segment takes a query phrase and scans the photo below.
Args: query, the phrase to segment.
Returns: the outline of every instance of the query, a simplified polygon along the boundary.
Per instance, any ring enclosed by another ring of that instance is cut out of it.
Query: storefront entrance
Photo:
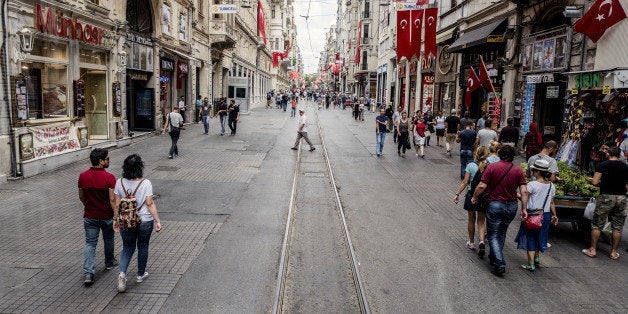
[[[81,78],[84,83],[85,111],[86,123],[90,140],[91,139],[108,139],[108,127],[107,110],[108,106],[107,91],[107,83],[106,72],[103,70],[98,70],[81,68]]]

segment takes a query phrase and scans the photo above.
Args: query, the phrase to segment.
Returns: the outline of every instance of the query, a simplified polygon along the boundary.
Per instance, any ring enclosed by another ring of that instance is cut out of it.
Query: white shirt
[[[489,129],[484,128],[486,129],[479,130],[477,134],[477,138],[479,139],[479,146],[484,146],[488,148],[491,140],[495,141],[499,140],[498,139],[497,133],[493,130]]]
[[[445,127],[445,117],[443,116],[438,117],[438,116],[435,118],[436,122],[435,128],[438,129],[444,129]]]
[[[395,111],[393,114],[392,119],[395,124],[401,119],[401,115],[399,111]]]
[[[300,126],[303,125],[303,127],[301,130],[301,132],[306,132],[307,134],[307,119],[305,114],[302,115],[301,114],[298,122],[297,131],[298,131]]]
[[[141,221],[150,221],[154,220],[153,216],[150,213],[146,204],[146,198],[153,195],[152,183],[148,180],[144,179],[134,195],[140,208],[138,213],[141,218]],[[116,184],[114,190],[114,194],[124,198],[126,194],[121,184],[121,180],[123,180],[124,187],[129,194],[133,192],[137,187],[140,181],[134,181],[121,178],[116,181]]]
[[[530,194],[528,201],[528,209],[541,209],[548,193],[548,189],[550,189],[550,183],[540,183],[537,181],[532,181],[527,184],[527,189]],[[551,201],[555,194],[555,188],[554,184],[551,184],[551,190],[544,208],[543,207],[544,212],[550,212],[550,205]]]
[[[185,110],[185,102],[182,100],[181,99],[178,103],[178,108],[179,106],[180,110]]]

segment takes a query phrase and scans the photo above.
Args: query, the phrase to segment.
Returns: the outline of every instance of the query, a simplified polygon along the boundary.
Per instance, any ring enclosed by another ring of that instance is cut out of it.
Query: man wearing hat
[[[457,115],[456,109],[451,109],[451,115],[445,119],[446,141],[446,147],[447,153],[451,158],[451,152],[459,130],[460,119]]]
[[[307,119],[304,113],[305,113],[305,109],[303,108],[299,108],[299,114],[300,116],[298,124],[297,133],[297,138],[294,145],[291,149],[296,150],[298,150],[298,148],[301,138],[304,138],[306,142],[310,145],[310,151],[314,151],[316,149],[315,148],[309,139],[307,135]]]

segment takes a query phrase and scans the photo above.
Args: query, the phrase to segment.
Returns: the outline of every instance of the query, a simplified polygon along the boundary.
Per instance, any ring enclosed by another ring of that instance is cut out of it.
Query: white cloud
[[[329,32],[329,28],[336,23],[337,4],[337,0],[298,0],[293,2],[295,17],[295,22],[297,29],[297,42],[303,59],[304,67],[304,73],[316,73],[320,54],[324,47],[326,33]],[[301,16],[309,16],[306,23],[306,18]]]

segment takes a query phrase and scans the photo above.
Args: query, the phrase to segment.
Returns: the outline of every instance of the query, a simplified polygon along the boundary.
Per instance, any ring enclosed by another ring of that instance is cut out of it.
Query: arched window
[[[150,0],[127,0],[126,18],[128,22],[129,28],[132,31],[141,34],[151,36],[153,33],[153,17],[152,10],[150,4]]]

